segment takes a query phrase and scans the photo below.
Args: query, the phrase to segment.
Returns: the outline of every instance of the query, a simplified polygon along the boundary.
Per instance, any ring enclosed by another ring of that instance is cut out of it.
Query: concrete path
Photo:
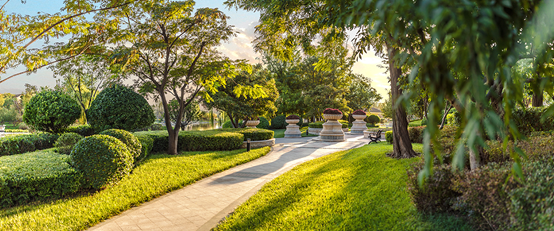
[[[325,142],[315,141],[314,137],[292,138],[278,138],[272,151],[265,156],[247,163],[208,177],[193,184],[172,192],[124,212],[121,214],[111,218],[90,229],[95,231],[106,230],[178,230],[182,231],[191,230],[209,230],[215,226],[238,206],[258,191],[263,185],[297,165],[306,161],[339,151],[360,147],[366,144],[370,141],[361,135],[347,135],[347,142]]]

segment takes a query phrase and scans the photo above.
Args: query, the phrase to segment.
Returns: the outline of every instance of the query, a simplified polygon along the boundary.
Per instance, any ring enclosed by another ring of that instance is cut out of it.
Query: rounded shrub
[[[367,116],[365,120],[365,122],[370,123],[374,125],[375,125],[375,124],[380,122],[380,120],[379,116],[372,114],[368,116]]]
[[[84,138],[84,137],[79,134],[71,132],[67,133],[65,133],[60,136],[55,143],[54,146],[58,148],[59,153],[70,155],[72,149],[77,142]]]
[[[130,173],[133,165],[133,158],[131,154],[124,143],[114,137],[106,135],[94,135],[81,139],[75,146],[71,153],[71,164],[74,168],[83,173],[84,187],[88,188],[101,189],[119,182],[122,178]]]
[[[391,131],[386,131],[385,134],[386,141],[389,143],[392,143],[393,141],[393,132]]]
[[[233,128],[231,121],[227,121],[222,124],[222,128]]]
[[[272,119],[271,120],[271,126],[269,126],[273,129],[282,129],[286,128],[287,124],[286,121],[286,117],[284,115],[280,115],[278,116],[277,116]]]
[[[33,97],[31,99],[26,105],[23,117],[23,121],[27,124],[38,130],[53,133],[61,133],[70,125],[74,123],[80,116],[81,112],[81,108],[76,101],[64,93],[57,91],[46,90],[39,93]]]
[[[126,87],[117,84],[103,90],[92,103],[87,115],[87,120],[96,131],[101,131],[114,128],[117,129],[123,129],[128,131],[143,128],[151,125],[155,120],[155,116],[152,109],[146,100],[141,95]]]
[[[136,137],[131,133],[127,131],[119,129],[109,129],[99,133],[103,135],[108,135],[116,138],[123,142],[127,147],[129,151],[132,155],[134,160],[137,160],[141,154],[142,145],[141,144],[137,137]]]
[[[257,128],[268,129],[269,127],[269,121],[264,117],[259,117],[260,123],[256,126]]]

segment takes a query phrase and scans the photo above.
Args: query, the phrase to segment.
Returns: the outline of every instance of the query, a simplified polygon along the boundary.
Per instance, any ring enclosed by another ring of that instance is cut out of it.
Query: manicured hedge
[[[229,129],[219,129],[219,131],[232,132],[239,133],[244,135],[244,140],[245,142],[247,138],[250,138],[252,142],[253,141],[264,140],[268,140],[274,138],[274,131],[264,129],[244,128],[234,129],[230,128],[232,129],[227,128]]]
[[[81,125],[77,126],[73,126],[69,127],[64,131],[67,132],[71,132],[76,133],[84,137],[94,135],[95,133],[94,129],[89,125]]]
[[[54,134],[46,133],[37,133],[35,134],[21,135],[15,136],[11,136],[0,138],[0,156],[9,155],[19,154],[43,149],[52,148],[59,136]]]
[[[554,152],[554,136],[550,135],[545,135],[541,136],[532,136],[527,140],[519,140],[516,146],[517,147],[524,151],[528,158],[527,160],[523,159],[521,160],[528,161],[535,161],[543,157],[553,156]],[[492,162],[501,163],[506,162],[511,160],[510,154],[502,147],[502,142],[496,141],[486,141],[488,148],[484,149],[483,155],[479,157],[482,165]],[[508,150],[512,149],[514,145],[514,141],[508,141]]]
[[[286,122],[286,116],[282,115],[280,115],[271,119],[271,123],[270,128],[273,129],[285,129],[288,124]]]
[[[0,207],[7,207],[16,204],[22,204],[31,201],[41,200],[53,198],[58,198],[76,192],[79,188],[82,175],[68,164],[69,156],[55,153],[54,149],[49,149],[18,155],[0,157]]]
[[[227,132],[219,130],[211,130],[207,131],[182,131],[179,133],[178,144],[178,151],[194,151],[217,150],[231,150],[238,149],[244,140],[244,135],[236,132]],[[168,150],[168,135],[167,131],[145,131],[143,132],[136,132],[135,135],[146,135],[153,139],[153,145],[152,152],[164,152]]]
[[[320,122],[316,122],[310,123],[308,125],[309,128],[323,128],[323,124],[326,122],[321,121]],[[348,127],[348,123],[346,122],[341,122],[343,121],[339,122],[342,124],[342,128],[346,128]]]
[[[260,123],[255,127],[263,129],[268,129],[270,126],[270,124],[268,120],[264,117],[259,117]]]
[[[386,141],[391,144],[392,144],[393,140],[393,132],[391,131],[386,131],[385,134]]]
[[[138,158],[137,157],[135,162],[141,161],[148,156],[151,152],[153,147],[154,141],[150,136],[142,134],[135,134],[135,136],[140,142],[142,147],[140,156]]]

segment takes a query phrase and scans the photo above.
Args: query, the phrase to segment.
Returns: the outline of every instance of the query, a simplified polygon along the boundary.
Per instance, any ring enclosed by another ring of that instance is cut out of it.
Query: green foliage
[[[33,201],[57,198],[76,192],[79,188],[82,175],[74,169],[68,165],[69,156],[57,154],[51,149],[18,155],[0,157],[0,207],[8,207],[18,204],[22,204]]]
[[[421,126],[425,126],[429,123],[428,122],[427,118],[423,118],[421,121]]]
[[[65,132],[70,132],[79,134],[84,137],[94,135],[95,133],[94,129],[89,125],[85,125],[71,126],[66,129]]]
[[[286,122],[286,116],[282,115],[279,115],[271,119],[271,123],[270,128],[273,129],[285,129],[288,124]]]
[[[554,142],[554,136],[550,135],[545,135],[543,136],[531,136],[528,140],[518,141],[516,147],[520,149],[525,153],[528,158],[522,161],[536,161],[545,157],[551,156],[554,152],[554,146],[552,145]],[[484,151],[480,157],[481,164],[486,164],[491,162],[502,163],[506,162],[511,160],[510,153],[507,153],[505,148],[503,148],[502,142],[496,141],[487,141],[486,143],[488,147]],[[513,150],[514,146],[514,141],[507,141],[507,150]]]
[[[14,122],[16,119],[18,114],[14,107],[12,106],[13,107],[6,108],[0,107],[0,123],[10,122]]]
[[[433,175],[427,179],[425,181],[422,187],[420,187],[418,178],[419,172],[423,169],[424,163],[422,162],[416,162],[407,171],[408,178],[407,185],[407,189],[414,204],[418,211],[425,213],[450,212],[452,211],[452,206],[458,196],[462,194],[451,189],[452,181],[455,176],[452,171],[451,166],[447,165],[433,166]]]
[[[124,86],[116,84],[103,90],[92,103],[88,112],[87,116],[89,116],[88,121],[95,131],[101,131],[114,128],[115,129],[121,129],[129,131],[149,126],[154,122],[155,118],[153,111],[149,104],[143,97],[132,90]]]
[[[410,199],[408,192],[405,188],[408,180],[406,173],[407,167],[419,158],[403,159],[391,159],[384,154],[392,150],[392,146],[382,143],[373,145],[367,145],[356,149],[338,152],[303,163],[266,184],[253,196],[240,206],[228,217],[214,229],[218,231],[227,230],[472,230],[464,220],[449,216],[439,215],[429,218],[418,213]],[[422,145],[415,145],[420,149]]]
[[[193,121],[201,119],[200,118],[201,112],[199,104],[196,100],[192,100],[184,109],[181,119],[181,128],[183,129]],[[174,99],[170,101],[168,105],[169,109],[169,114],[170,120],[175,124],[179,115],[180,104],[178,103],[180,102],[175,99]]]
[[[232,122],[231,121],[227,121],[222,124],[222,128],[233,128]]]
[[[545,115],[548,108],[546,107],[534,107],[532,108],[519,108],[513,111],[513,116],[515,124],[517,127],[519,132],[523,133],[524,135],[528,135],[532,132],[537,131],[545,131],[554,130],[554,116],[549,116],[542,120],[542,116]]]
[[[510,213],[511,201],[508,192],[520,185],[512,175],[511,166],[504,164],[501,165],[493,163],[482,167],[474,171],[467,171],[462,174],[458,174],[452,181],[452,189],[462,195],[459,199],[459,205],[457,209],[467,213],[471,214],[472,221],[479,229],[507,230],[510,225]]]
[[[392,144],[393,140],[393,132],[391,131],[386,131],[385,133],[385,137],[386,141],[390,144]]]
[[[69,155],[75,144],[79,141],[84,138],[84,137],[76,133],[68,132],[70,133],[65,133],[60,136],[55,143],[54,146],[58,149],[59,153]]]
[[[425,126],[422,126],[418,127],[409,127],[408,130],[409,137],[411,142],[414,143],[423,143],[423,132],[425,128]]]
[[[211,93],[210,95],[214,102],[207,102],[208,106],[224,111],[235,124],[241,119],[252,119],[261,115],[273,115],[277,110],[274,104],[279,95],[279,93],[275,85],[275,80],[271,76],[267,70],[260,65],[255,65],[251,73],[244,71],[235,77],[234,80],[218,88],[216,93]],[[256,95],[238,94],[244,88],[258,89],[260,92]]]
[[[454,108],[453,108],[447,116],[447,124],[451,126],[460,126],[461,121],[461,117],[459,112]]]
[[[268,140],[274,138],[274,131],[264,129],[252,128],[242,128],[238,129],[218,129],[218,131],[227,132],[239,133],[244,135],[244,140],[245,142],[248,137],[252,140],[250,141]]]
[[[104,131],[103,130],[100,134],[104,135],[108,135],[118,139],[125,144],[127,148],[131,154],[133,158],[134,162],[138,162],[140,155],[141,157],[142,149],[141,142],[131,133],[127,131],[119,129],[109,129]]]
[[[316,122],[310,123],[308,125],[309,128],[323,128],[323,124],[326,122],[321,121],[320,122]],[[342,126],[342,128],[348,128],[348,122],[346,121],[340,121],[340,122]]]
[[[71,153],[71,165],[83,174],[83,187],[88,188],[101,189],[111,185],[117,184],[121,179],[129,174],[133,166],[133,157],[124,143],[116,138],[106,135],[93,135],[80,140],[74,147]]]
[[[381,94],[377,93],[376,89],[371,86],[371,79],[360,74],[352,74],[355,76],[349,86],[349,93],[344,96],[348,100],[347,106],[353,109],[357,108],[360,109],[365,109],[369,110],[373,105],[382,99]]]
[[[264,117],[259,117],[260,123],[255,127],[259,128],[264,129],[269,129],[270,125],[269,121]]]
[[[62,92],[46,90],[34,95],[25,107],[25,112],[23,115],[23,121],[27,124],[38,130],[53,133],[61,133],[70,125],[74,123],[76,119],[78,119],[80,115],[80,108],[77,102]]]
[[[550,177],[554,171],[554,163],[551,155],[550,157],[524,165],[525,171],[525,184],[520,187],[513,190],[509,193],[511,199],[513,216],[511,220],[515,230],[552,230],[554,227],[554,215],[551,210],[554,206],[554,196],[552,190],[554,187],[554,180]]]
[[[0,230],[20,231],[29,230],[48,230],[53,228],[68,230],[85,230],[91,226],[99,223],[109,217],[152,199],[194,183],[203,178],[250,161],[265,155],[270,151],[269,147],[248,151],[244,149],[231,151],[191,152],[184,152],[179,155],[155,155],[150,157],[134,169],[132,173],[118,184],[96,193],[92,193],[41,204],[15,207],[11,209],[3,210],[0,219]]]
[[[45,133],[39,133],[37,134],[20,135],[14,136],[9,136],[0,138],[0,156],[17,154],[50,148],[52,148],[55,142],[59,136],[55,134]]]
[[[244,140],[244,135],[234,132],[228,132],[217,130],[210,130],[206,131],[184,131],[179,133],[178,140],[178,151],[193,151],[216,150],[231,150],[238,149]],[[147,135],[153,139],[153,145],[152,152],[166,152],[168,149],[168,135],[167,131],[151,131],[149,132],[138,132],[134,135]]]
[[[371,124],[375,125],[375,124],[380,122],[380,120],[379,116],[373,114],[369,115],[367,118],[366,116],[367,120],[364,120],[368,123],[372,123]]]
[[[154,143],[154,139],[147,135],[140,135],[138,134],[134,136],[140,141],[141,147],[141,152],[139,157],[137,158],[135,158],[135,163],[139,162],[145,159],[152,151]]]

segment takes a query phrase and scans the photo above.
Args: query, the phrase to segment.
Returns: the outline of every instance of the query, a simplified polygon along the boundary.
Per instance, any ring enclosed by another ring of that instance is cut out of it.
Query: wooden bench
[[[371,134],[368,135],[368,137],[370,140],[371,141],[367,144],[371,144],[373,142],[380,142],[381,138],[381,136],[382,130],[378,130],[378,131],[374,136]]]

